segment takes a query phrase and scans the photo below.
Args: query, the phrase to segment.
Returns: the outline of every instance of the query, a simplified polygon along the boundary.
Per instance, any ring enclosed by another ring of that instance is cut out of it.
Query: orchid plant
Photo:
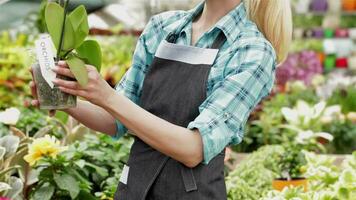
[[[70,13],[68,13],[68,8],[69,0],[67,0],[63,7],[56,3],[52,2],[48,3],[45,10],[45,19],[48,31],[52,39],[54,45],[57,51],[57,60],[66,60],[70,69],[78,82],[81,86],[85,86],[88,81],[88,76],[85,64],[89,64],[95,66],[99,72],[100,71],[102,58],[101,49],[97,41],[93,40],[85,40],[89,33],[89,28],[86,9],[83,5],[80,6]]]

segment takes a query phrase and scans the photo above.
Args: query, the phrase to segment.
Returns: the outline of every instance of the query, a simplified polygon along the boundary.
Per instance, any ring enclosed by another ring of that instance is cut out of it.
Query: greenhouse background
[[[338,199],[356,200],[356,0],[293,0],[293,42],[288,58],[277,68],[275,85],[271,95],[260,103],[249,118],[242,143],[227,148],[225,159],[225,178],[229,200],[301,199],[320,200]],[[41,199],[99,199],[106,200],[113,199],[124,165],[127,161],[133,140],[129,135],[117,140],[89,129],[62,112],[57,112],[54,117],[49,117],[47,112],[31,106],[31,95],[29,85],[31,78],[30,67],[34,61],[33,47],[40,34],[47,31],[43,12],[47,1],[35,0],[0,0],[0,200]],[[151,16],[169,10],[188,10],[193,8],[201,1],[197,0],[181,0],[177,1],[163,0],[72,0],[68,8],[72,10],[79,5],[85,5],[88,12],[90,38],[98,41],[102,49],[102,65],[101,74],[113,88],[118,83],[131,65],[137,40]],[[33,149],[45,146],[54,154],[47,159],[38,158],[38,162],[35,166],[24,159]],[[307,180],[298,187],[278,187],[275,180],[297,178]]]

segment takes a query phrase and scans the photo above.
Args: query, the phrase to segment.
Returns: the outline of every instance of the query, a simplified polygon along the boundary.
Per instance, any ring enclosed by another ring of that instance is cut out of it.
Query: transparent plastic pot
[[[36,84],[38,99],[40,103],[40,109],[47,110],[58,110],[76,107],[77,101],[77,97],[63,92],[57,87],[55,85],[53,89],[52,89],[43,77],[41,71],[40,66],[36,61],[36,63],[32,65],[34,80]],[[61,76],[56,76],[59,78],[67,80],[70,80],[70,78]]]

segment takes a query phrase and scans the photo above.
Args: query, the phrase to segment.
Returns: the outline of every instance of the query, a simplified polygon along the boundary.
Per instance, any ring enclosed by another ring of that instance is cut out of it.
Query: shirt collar
[[[232,10],[226,15],[222,18],[207,32],[208,34],[217,30],[217,29],[223,32],[225,35],[229,44],[233,43],[234,42],[241,31],[243,27],[247,20],[247,15],[244,3],[242,1],[237,7]],[[205,4],[205,1],[203,1],[193,9],[189,11],[188,10],[188,15],[184,18],[183,22],[185,25],[180,33],[180,34],[184,34],[188,35],[187,32],[190,31],[191,26],[190,25],[189,27],[187,22],[192,22],[194,18],[202,12]]]

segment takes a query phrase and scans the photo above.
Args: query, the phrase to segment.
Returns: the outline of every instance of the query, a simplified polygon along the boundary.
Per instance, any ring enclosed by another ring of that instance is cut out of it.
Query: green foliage
[[[60,45],[59,46],[62,30],[62,26],[64,19],[64,10],[59,4],[55,3],[48,3],[46,7],[45,13],[45,17],[47,28],[48,31],[52,38],[52,40],[56,48],[58,49]],[[67,37],[71,37],[70,35]]]
[[[115,141],[111,137],[104,135],[95,135],[87,134],[82,141],[77,141],[68,146],[68,150],[64,152],[56,158],[46,158],[40,161],[37,166],[40,173],[38,178],[39,182],[35,185],[31,191],[32,198],[36,200],[35,196],[45,195],[42,191],[43,187],[55,188],[50,199],[80,199],[85,197],[85,199],[96,199],[95,196],[100,197],[113,197],[118,183],[124,163],[127,161],[130,147],[132,143],[131,139],[125,138],[119,141]]]
[[[323,130],[330,133],[334,136],[332,143],[327,144],[326,148],[328,149],[328,152],[332,152],[338,154],[346,154],[350,153],[350,150],[356,150],[356,124],[348,120],[344,120],[346,121],[332,121],[331,123],[323,125]]]
[[[67,62],[71,71],[76,78],[76,79],[81,86],[85,86],[88,82],[88,75],[86,71],[87,71],[84,61],[75,56],[75,55],[72,54],[67,57]]]
[[[82,45],[76,49],[76,51],[78,55],[81,59],[85,60],[86,63],[92,65],[96,67],[99,72],[101,69],[101,64],[102,56],[101,49],[98,43],[94,40],[85,40]],[[92,56],[93,54],[98,56]]]
[[[266,146],[261,148],[257,151],[253,153],[247,158],[238,165],[235,170],[231,171],[226,178],[226,182],[229,200],[243,200],[248,199],[253,200],[257,200],[270,190],[272,189],[272,179],[277,178],[280,171],[278,164],[276,161],[282,156],[284,151],[283,147],[275,145],[277,146]]]
[[[345,89],[339,89],[334,91],[331,97],[327,101],[329,105],[339,104],[342,108],[342,112],[345,113],[352,112],[356,112],[356,100],[355,102],[356,96],[356,87],[354,86],[350,86]]]
[[[285,150],[283,154],[278,161],[279,167],[281,171],[279,178],[281,178],[289,180],[297,178],[304,178],[302,177],[306,170],[306,163],[307,163],[303,149],[301,145],[291,144],[287,144],[283,146]]]

